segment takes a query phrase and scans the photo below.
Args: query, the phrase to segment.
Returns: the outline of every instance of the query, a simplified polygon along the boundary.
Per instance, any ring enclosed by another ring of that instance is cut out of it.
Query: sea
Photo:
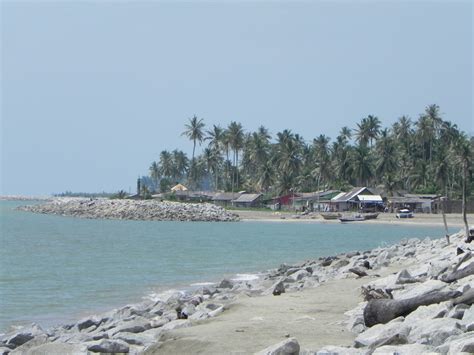
[[[206,222],[173,222],[82,219],[70,217],[37,214],[14,210],[18,206],[36,202],[0,201],[0,334],[35,321],[44,328],[75,321],[85,316],[111,310],[169,290],[182,290],[219,281],[224,278],[237,279],[254,279],[260,273],[284,263],[292,263],[355,250],[366,250],[399,242],[402,238],[441,238],[444,234],[442,227],[386,225],[356,223],[352,224],[330,223],[232,222],[228,223]]]

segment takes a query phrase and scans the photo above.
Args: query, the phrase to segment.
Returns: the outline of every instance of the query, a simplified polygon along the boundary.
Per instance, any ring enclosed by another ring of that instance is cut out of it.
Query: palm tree
[[[397,149],[395,143],[392,138],[388,133],[388,129],[384,129],[381,134],[381,136],[378,141],[376,147],[378,158],[376,162],[376,176],[381,177],[387,175],[391,176],[395,175],[398,169]]]
[[[160,170],[159,166],[156,161],[153,161],[149,169],[150,173],[150,176],[153,182],[155,189],[158,187],[158,182],[160,178]]]
[[[473,146],[474,139],[469,140],[465,135],[461,135],[459,139],[456,143],[457,157],[457,163],[461,164],[462,170],[462,209],[463,219],[465,227],[466,242],[470,243],[474,239],[470,235],[469,230],[469,226],[466,213],[467,211],[467,194],[469,185],[469,181],[468,177],[471,167],[472,169],[473,155]]]
[[[163,150],[160,154],[160,161],[159,163],[161,175],[167,178],[171,178],[173,176],[174,166],[171,153],[166,150]]]
[[[244,139],[244,132],[241,124],[233,121],[229,125],[227,130],[228,132],[228,137],[230,146],[234,152],[234,166],[237,173],[234,179],[235,171],[232,176],[233,177],[232,181],[232,192],[234,192],[234,181],[236,180],[237,188],[239,185],[238,162],[239,152],[243,147]]]
[[[355,148],[353,152],[353,166],[354,172],[358,180],[358,183],[361,185],[369,186],[369,181],[373,174],[372,159],[369,150],[365,144],[361,144]]]
[[[357,129],[355,130],[355,134],[356,140],[359,144],[360,145],[365,145],[369,142],[370,136],[371,135],[370,130],[369,123],[367,118],[363,118],[360,123],[357,124]]]
[[[174,168],[174,173],[173,178],[176,180],[182,180],[185,175],[186,175],[189,168],[189,160],[186,154],[182,151],[175,149],[172,153],[173,164]]]
[[[203,130],[205,126],[203,119],[199,119],[195,114],[193,117],[189,119],[189,123],[185,124],[185,130],[182,134],[182,136],[186,136],[189,140],[193,141],[192,161],[194,161],[195,155],[195,149],[197,141],[200,145],[204,138],[204,132]]]
[[[370,145],[372,148],[372,143],[373,139],[377,139],[378,136],[380,132],[381,123],[378,117],[372,115],[368,115],[367,120],[367,124],[368,136],[370,140]]]

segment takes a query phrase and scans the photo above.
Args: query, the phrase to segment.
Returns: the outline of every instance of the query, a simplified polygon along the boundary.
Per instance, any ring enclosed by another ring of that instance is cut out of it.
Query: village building
[[[232,205],[236,207],[243,207],[247,208],[254,207],[261,207],[262,203],[262,199],[263,195],[261,194],[252,194],[242,193],[237,199],[233,200],[232,201]]]
[[[233,192],[222,192],[220,193],[216,193],[212,199],[213,203],[222,207],[225,207],[232,206],[232,201],[238,199],[238,197],[242,194],[238,192],[231,193]]]
[[[330,211],[342,212],[347,211],[355,211],[370,212],[381,211],[385,208],[383,200],[379,193],[375,193],[370,189],[366,187],[357,187],[346,193],[341,193],[332,198],[330,202]]]

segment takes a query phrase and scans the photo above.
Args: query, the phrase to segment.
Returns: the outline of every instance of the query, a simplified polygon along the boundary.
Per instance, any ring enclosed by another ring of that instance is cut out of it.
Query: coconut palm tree
[[[151,179],[152,179],[155,189],[158,187],[158,183],[160,178],[160,169],[158,163],[155,161],[153,161],[149,169]]]
[[[381,123],[378,117],[372,115],[368,115],[367,120],[367,124],[368,136],[370,140],[370,144],[371,148],[373,143],[372,143],[375,138],[376,140],[380,132]]]
[[[232,176],[232,192],[234,192],[234,182],[238,188],[239,184],[238,165],[239,159],[239,151],[243,148],[244,138],[244,133],[243,128],[241,124],[233,121],[229,125],[227,131],[228,136],[229,144],[234,153],[233,161],[234,169]],[[237,171],[237,174],[234,173]]]
[[[161,175],[167,178],[172,178],[173,176],[174,170],[174,166],[172,156],[170,152],[166,150],[163,150],[160,154],[160,159],[159,163]]]
[[[192,161],[194,161],[196,144],[197,143],[201,144],[204,138],[204,129],[205,125],[203,119],[199,119],[195,114],[193,117],[189,119],[189,123],[185,124],[185,130],[182,134],[182,136],[186,136],[189,140],[193,141]]]
[[[352,157],[354,173],[358,180],[358,184],[361,185],[369,186],[369,182],[373,175],[373,165],[372,158],[370,152],[368,148],[365,144],[359,144],[353,151]]]

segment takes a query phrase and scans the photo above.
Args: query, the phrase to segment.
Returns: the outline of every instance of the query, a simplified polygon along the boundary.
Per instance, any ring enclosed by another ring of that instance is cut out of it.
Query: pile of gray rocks
[[[215,285],[187,291],[168,292],[137,304],[129,305],[101,315],[92,315],[73,324],[64,325],[45,330],[35,324],[0,337],[0,354],[49,353],[66,353],[83,354],[120,352],[138,354],[157,349],[170,330],[191,326],[206,319],[210,319],[226,311],[227,307],[239,295],[245,294],[250,297],[269,295],[277,296],[285,292],[294,292],[315,287],[328,280],[361,277],[367,278],[367,283],[361,291],[369,301],[361,302],[358,307],[346,313],[348,329],[358,334],[352,347],[327,346],[321,349],[301,349],[297,339],[291,338],[259,352],[263,354],[376,354],[414,354],[427,353],[456,354],[462,352],[474,352],[474,296],[474,275],[469,275],[453,282],[442,281],[456,268],[461,271],[474,260],[469,257],[474,248],[464,242],[461,234],[452,235],[450,245],[443,239],[429,240],[410,239],[389,247],[382,247],[363,252],[352,252],[291,265],[284,265],[259,275],[258,279],[247,281],[223,280]],[[410,313],[370,327],[366,325],[364,311],[373,299],[404,300],[427,294],[446,291],[454,292],[457,297],[442,302],[418,307]],[[381,268],[401,264],[410,266],[399,272],[383,278],[377,275]]]
[[[56,198],[46,203],[19,207],[19,210],[39,213],[60,215],[94,219],[115,219],[138,220],[173,221],[236,221],[239,219],[237,215],[213,204],[205,203],[194,204],[190,203],[166,202],[162,202],[155,200],[133,200],[107,199],[103,198],[97,199],[73,198]]]

